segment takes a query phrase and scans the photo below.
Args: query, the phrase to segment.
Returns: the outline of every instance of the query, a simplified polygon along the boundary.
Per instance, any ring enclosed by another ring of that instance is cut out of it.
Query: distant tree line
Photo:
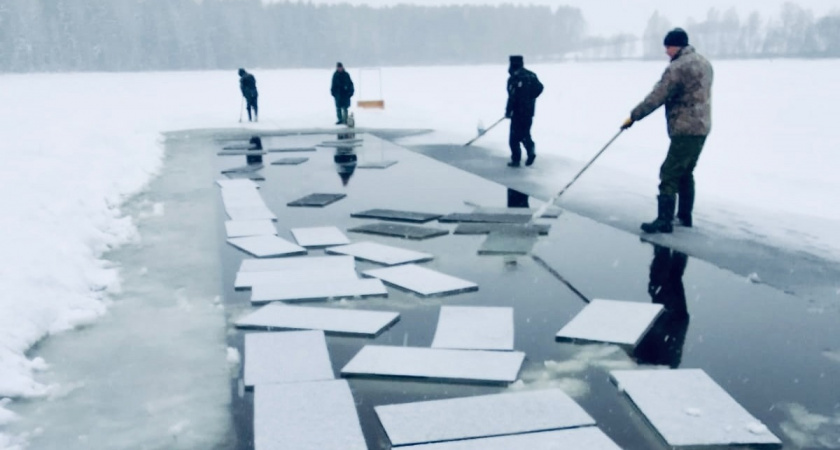
[[[689,33],[691,43],[705,55],[715,58],[775,58],[782,57],[833,58],[840,57],[840,10],[817,19],[812,12],[792,3],[785,3],[777,17],[764,18],[756,11],[741,19],[734,8],[721,13],[718,9],[711,8],[703,21],[689,20],[683,24],[674,24],[657,12],[651,16],[641,37],[630,34],[619,34],[608,38],[598,37],[588,37],[581,41],[581,49],[578,53],[583,57],[591,59],[621,59],[642,57],[648,59],[661,59],[663,54],[662,40],[665,34],[677,25],[683,28]]]
[[[383,8],[343,5],[316,5],[299,2],[264,3],[255,0],[0,0],[0,71],[113,71],[297,67],[330,67],[339,60],[355,65],[461,64],[468,63],[505,63],[508,54],[557,55],[578,48],[584,36],[585,22],[579,10],[567,7],[467,6],[438,7],[400,6]]]

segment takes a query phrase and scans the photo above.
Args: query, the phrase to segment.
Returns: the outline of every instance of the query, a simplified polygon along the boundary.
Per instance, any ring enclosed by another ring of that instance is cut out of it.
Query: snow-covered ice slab
[[[299,283],[310,282],[330,282],[342,280],[355,280],[359,279],[353,267],[346,267],[334,268],[330,267],[324,268],[314,268],[292,269],[276,271],[241,271],[237,273],[234,285],[235,289],[247,289],[259,284]]]
[[[333,247],[326,249],[327,253],[350,255],[362,260],[387,265],[393,265],[402,264],[410,262],[418,262],[429,261],[435,258],[433,255],[372,242],[359,242],[342,246]]]
[[[369,345],[362,348],[341,371],[342,376],[384,376],[441,379],[441,380],[471,382],[510,383],[516,380],[525,356],[523,352],[499,352],[388,346],[377,346]]]
[[[679,369],[675,370],[618,370],[610,372],[612,379],[628,396],[670,446],[737,445],[762,444],[781,444],[780,440],[739,404],[701,369]]]
[[[613,343],[634,346],[638,344],[651,327],[663,310],[663,305],[623,301],[595,299],[557,333],[556,338]]]
[[[385,160],[387,161],[369,162],[363,162],[357,165],[357,169],[386,169],[399,162],[395,160]]]
[[[441,306],[436,332],[432,344],[434,348],[466,349],[475,350],[513,350],[514,340],[514,331],[513,308],[506,307]]]
[[[254,400],[254,450],[368,450],[358,417],[354,400],[346,379],[288,384],[262,385],[255,387]]]
[[[246,386],[307,381],[334,379],[332,368],[323,331],[307,331],[252,333],[245,334],[244,382]]]
[[[443,216],[441,214],[407,211],[384,209],[372,209],[350,214],[351,217],[360,218],[368,218],[386,220],[399,221],[417,223],[425,223]]]
[[[548,389],[531,391],[478,396],[380,406],[374,408],[392,444],[396,446],[515,434],[595,425],[595,420],[561,389]]]
[[[342,280],[326,283],[322,281],[298,283],[275,283],[257,284],[252,286],[252,303],[263,303],[273,301],[310,301],[331,299],[378,296],[387,296],[387,288],[377,279],[357,279],[355,280]]]
[[[546,224],[510,224],[488,223],[459,223],[452,234],[476,235],[474,234],[489,234],[495,232],[504,232],[512,230],[533,230],[540,235],[547,235],[552,225]]]
[[[270,148],[266,150],[269,152],[275,153],[278,152],[312,152],[316,151],[316,147],[287,147],[285,148]]]
[[[339,145],[346,144],[359,143],[363,142],[363,138],[353,138],[351,139],[345,139],[328,141],[324,141],[320,144],[333,145]]]
[[[243,328],[299,329],[322,330],[327,333],[358,335],[374,337],[398,320],[400,314],[395,312],[341,309],[318,307],[294,306],[274,303],[266,306],[237,320],[234,325]]]
[[[264,168],[264,164],[251,164],[249,165],[241,166],[228,169],[225,169],[220,172],[223,174],[243,174],[256,172]]]
[[[420,240],[440,236],[446,235],[450,232],[445,229],[400,224],[384,223],[372,223],[348,229],[348,231],[353,232],[381,235]]]
[[[287,270],[318,270],[316,269],[329,270],[347,268],[354,271],[355,265],[354,257],[349,256],[317,256],[313,257],[258,259],[249,259],[243,260],[238,271],[240,272],[282,271]]]
[[[541,208],[515,208],[493,207],[486,207],[482,206],[475,209],[473,212],[483,214],[498,214],[521,215],[525,215],[530,218]],[[543,218],[558,218],[562,211],[559,207],[553,206],[549,206],[546,210],[540,217]]]
[[[366,275],[380,279],[388,283],[409,290],[424,296],[453,294],[478,290],[478,284],[413,264],[399,266],[380,269],[373,269],[362,272]]]
[[[238,221],[233,220],[225,222],[226,233],[228,238],[267,235],[276,235],[277,231],[272,221],[268,220]]]
[[[323,207],[342,199],[347,196],[346,194],[336,193],[314,193],[288,203],[287,206],[300,207]]]
[[[536,242],[538,237],[538,231],[533,229],[524,228],[518,229],[509,229],[501,231],[493,231],[488,234],[478,251],[478,255],[497,255],[516,254],[521,255],[528,254],[531,250]]]
[[[245,180],[239,179],[235,180],[225,179],[220,179],[215,181],[220,187],[224,189],[229,188],[247,188],[258,189],[260,185],[250,180]]]
[[[454,441],[429,444],[423,444],[410,447],[411,450],[545,450],[620,450],[622,449],[597,427],[587,425],[587,427],[541,432],[485,438]]]
[[[490,213],[453,213],[437,219],[443,223],[470,222],[508,223],[527,223],[531,221],[531,216],[526,214]]]
[[[309,158],[303,157],[290,157],[286,158],[282,158],[275,160],[270,163],[273,165],[298,165],[303,163],[309,160]]]
[[[231,220],[239,221],[262,220],[276,220],[277,216],[265,206],[256,206],[234,207],[226,206],[225,208],[226,212]]]
[[[304,254],[308,251],[306,249],[279,237],[273,236],[254,236],[235,238],[231,238],[227,240],[230,244],[257,257],[280,256],[287,256]]]
[[[291,231],[298,244],[305,247],[322,247],[349,244],[350,240],[336,227],[332,226],[330,227],[319,227],[297,228],[292,228]]]
[[[231,156],[260,155],[264,155],[268,153],[264,151],[256,149],[241,149],[237,150],[224,150],[217,152],[217,156]]]

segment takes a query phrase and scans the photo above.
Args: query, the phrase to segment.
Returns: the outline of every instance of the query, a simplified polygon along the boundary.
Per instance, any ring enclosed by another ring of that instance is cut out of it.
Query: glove
[[[621,130],[625,130],[631,128],[634,122],[635,121],[631,118],[627,118],[623,123],[621,126]]]

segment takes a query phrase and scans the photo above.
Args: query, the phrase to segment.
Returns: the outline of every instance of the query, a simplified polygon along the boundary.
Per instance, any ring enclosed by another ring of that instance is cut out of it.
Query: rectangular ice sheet
[[[303,157],[289,157],[287,158],[282,158],[275,160],[270,163],[273,165],[298,165],[308,161],[309,158]]]
[[[508,223],[527,223],[531,221],[531,216],[526,214],[486,213],[453,213],[442,217],[438,220],[443,223],[468,222]]]
[[[248,289],[255,285],[260,284],[296,283],[311,282],[332,282],[342,280],[356,280],[360,278],[352,267],[333,268],[329,267],[327,268],[305,268],[300,270],[292,269],[278,271],[252,272],[238,272],[234,284],[235,289]]]
[[[430,227],[423,227],[411,225],[384,223],[372,223],[348,229],[348,231],[353,232],[372,234],[420,240],[446,235],[450,232],[445,229],[434,228]]]
[[[738,403],[703,371],[698,369],[680,369],[676,370],[619,370],[610,372],[612,379],[627,395],[670,446],[746,445],[753,444],[781,444],[780,440]]]
[[[354,271],[355,265],[354,257],[348,256],[316,256],[314,257],[276,258],[262,259],[247,259],[242,261],[239,271],[244,272],[278,271],[289,270],[314,270],[321,269],[326,270],[348,268]]]
[[[353,244],[328,248],[326,252],[353,256],[359,259],[386,265],[393,265],[411,262],[420,262],[432,260],[434,256],[430,254],[419,252],[386,245],[372,242],[358,242]]]
[[[254,236],[235,238],[231,238],[227,240],[230,244],[257,257],[301,255],[307,253],[306,249],[290,242],[277,236]]]
[[[458,398],[381,406],[374,408],[392,444],[396,446],[515,434],[595,425],[595,420],[571,398],[559,388]]]
[[[362,169],[386,169],[397,163],[399,161],[391,160],[386,161],[370,162],[363,162],[358,164],[357,168]]]
[[[334,378],[325,338],[323,331],[290,331],[273,333],[251,333],[245,334],[244,382],[246,386],[304,381],[325,380]]]
[[[478,284],[412,264],[408,264],[388,268],[367,270],[362,274],[381,279],[387,283],[409,290],[424,296],[453,294],[478,290]]]
[[[441,306],[439,320],[432,344],[434,348],[466,349],[479,350],[513,350],[514,338],[514,331],[513,308],[507,307],[489,307]]]
[[[384,209],[372,209],[351,214],[351,217],[360,218],[366,218],[386,220],[419,223],[424,223],[441,217],[441,214],[407,211]]]
[[[297,228],[292,228],[291,231],[298,244],[305,247],[320,247],[349,244],[350,240],[336,227],[332,226],[330,227],[319,227]]]
[[[323,207],[342,199],[347,196],[344,194],[319,193],[314,193],[288,203],[287,206],[294,207]]]
[[[333,281],[328,283],[322,282],[290,283],[275,283],[257,284],[252,287],[251,303],[263,303],[273,301],[309,301],[344,298],[380,296],[387,296],[387,290],[380,280],[372,279],[360,279],[358,280],[349,280]]]
[[[450,381],[504,383],[510,383],[516,380],[525,355],[521,352],[498,352],[387,346],[377,346],[367,345],[341,370],[342,375],[386,376],[441,379]]]
[[[224,189],[229,188],[247,188],[258,189],[259,185],[250,180],[236,180],[224,179],[220,179],[215,181],[220,187]]]
[[[316,147],[288,147],[284,148],[270,148],[266,150],[271,153],[284,152],[312,152],[316,151]]]
[[[253,236],[266,235],[276,235],[277,231],[272,221],[265,219],[264,220],[242,221],[226,221],[225,223],[226,233],[228,238]]]
[[[375,336],[399,319],[399,313],[394,312],[342,309],[323,307],[294,306],[274,303],[266,306],[237,320],[235,326],[245,328],[300,329],[322,330],[327,333]]]
[[[359,421],[354,400],[346,380],[329,381],[307,382],[290,384],[262,385],[255,387],[254,398],[254,450],[368,450]]]
[[[590,426],[586,427],[504,436],[417,445],[409,448],[412,450],[622,450],[609,437],[596,427]]]
[[[572,339],[620,344],[634,346],[639,343],[661,313],[663,309],[662,305],[625,301],[595,299],[590,303],[557,333],[556,338]]]
[[[522,229],[535,231],[540,235],[547,235],[550,229],[551,225],[547,224],[509,224],[487,223],[459,223],[453,233],[454,234],[474,235],[477,234],[487,234],[498,231],[518,230]]]
[[[537,240],[538,235],[538,231],[532,229],[525,228],[521,229],[512,229],[501,231],[494,231],[490,232],[482,243],[478,251],[479,255],[498,255],[513,254],[524,255],[530,252]]]

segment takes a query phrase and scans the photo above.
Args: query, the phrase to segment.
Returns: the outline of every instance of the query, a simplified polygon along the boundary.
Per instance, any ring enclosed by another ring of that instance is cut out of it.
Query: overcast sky
[[[714,7],[724,11],[734,6],[742,17],[756,9],[764,15],[777,15],[781,5],[787,0],[312,0],[313,3],[339,3],[364,4],[372,6],[381,6],[408,3],[420,5],[485,4],[495,5],[504,3],[525,5],[536,4],[553,6],[560,5],[569,5],[581,9],[589,25],[589,34],[598,35],[608,35],[624,32],[641,34],[648,19],[654,11],[658,11],[670,19],[675,26],[682,24],[688,17],[703,18],[710,7]],[[834,9],[840,9],[840,0],[797,0],[793,2],[805,8],[810,9],[819,17]]]

